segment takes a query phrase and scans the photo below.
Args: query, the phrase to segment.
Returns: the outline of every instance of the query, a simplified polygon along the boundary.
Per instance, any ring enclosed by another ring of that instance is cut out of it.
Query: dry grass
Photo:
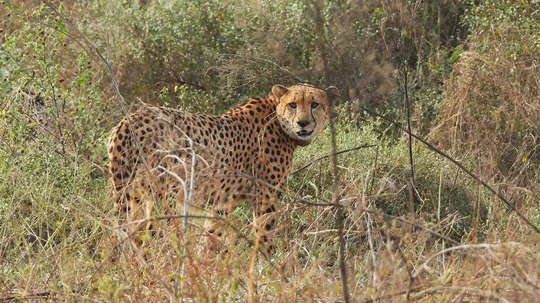
[[[99,227],[95,233],[81,233],[73,228],[62,232],[60,242],[51,247],[24,243],[31,250],[17,261],[4,262],[4,278],[1,283],[3,301],[11,298],[71,301],[132,301],[159,302],[166,301],[223,302],[252,300],[258,302],[341,302],[343,297],[338,261],[338,238],[335,223],[336,212],[332,206],[318,207],[306,204],[301,201],[322,202],[334,192],[318,182],[328,177],[329,161],[317,162],[294,177],[278,214],[279,220],[275,254],[268,260],[252,246],[253,233],[246,204],[227,219],[230,228],[218,252],[207,248],[217,240],[204,232],[200,221],[192,219],[187,233],[183,232],[183,220],[161,220],[159,236],[149,239],[137,254],[127,243],[119,243],[112,228],[115,217],[108,212],[110,199],[106,194],[102,203],[95,207],[82,203],[65,216],[65,225],[74,227],[79,216],[86,212],[85,220]],[[342,175],[338,189],[346,216],[344,232],[346,269],[349,276],[349,290],[354,302],[402,302],[408,300],[423,302],[458,302],[469,301],[534,302],[540,283],[538,237],[514,215],[506,213],[499,203],[488,196],[468,203],[486,203],[492,213],[488,219],[475,216],[465,232],[455,234],[466,217],[475,213],[444,211],[455,200],[443,201],[440,209],[429,212],[420,210],[416,213],[394,217],[385,214],[376,207],[405,206],[407,198],[402,186],[407,182],[407,171],[396,171],[397,166],[407,167],[406,144],[399,144],[399,150],[384,153],[377,159],[372,149],[366,149],[340,155],[339,165]],[[440,165],[441,175],[452,175],[456,170],[439,160],[424,155],[417,165],[417,175],[427,177],[432,164]],[[297,154],[297,168],[308,162],[331,140],[326,134],[311,146]],[[440,182],[439,190],[455,182],[454,186],[477,189],[471,181],[440,178],[423,181],[420,177],[418,186]],[[360,136],[368,140],[367,132],[347,134],[338,132],[337,143],[345,148],[356,143],[350,139]],[[429,209],[429,204],[441,202],[427,195],[429,188],[419,188],[423,204],[418,207]],[[538,209],[533,207],[527,214],[538,217]],[[363,159],[364,163],[358,166],[357,159]],[[463,199],[456,194],[453,199]],[[440,217],[432,218],[438,212]]]
[[[12,264],[15,270],[29,270],[23,279],[9,279],[2,282],[3,301],[13,293],[19,298],[41,297],[46,300],[77,301],[143,301],[147,302],[180,301],[212,302],[245,301],[252,298],[258,302],[331,302],[343,300],[337,258],[338,241],[334,221],[335,213],[330,206],[321,208],[291,203],[280,214],[280,231],[276,240],[277,252],[271,259],[266,259],[244,240],[217,253],[208,249],[208,242],[216,241],[194,223],[185,234],[181,222],[163,224],[160,236],[150,239],[141,249],[142,258],[117,240],[112,231],[108,229],[97,235],[98,254],[93,256],[70,250],[71,245],[87,245],[83,239],[76,239],[67,246],[32,253],[26,264]],[[524,237],[512,232],[523,228],[516,219],[509,220],[505,234],[490,232],[488,242],[476,244],[466,240],[459,245],[452,244],[450,240],[441,240],[432,231],[447,235],[460,218],[452,215],[442,218],[438,224],[431,224],[413,215],[401,217],[399,221],[385,217],[377,210],[362,207],[391,192],[381,192],[376,195],[347,195],[342,198],[347,210],[345,229],[346,249],[346,268],[350,276],[349,288],[354,302],[402,302],[408,298],[415,301],[459,302],[468,301],[534,302],[540,284],[538,235],[531,235]],[[229,221],[250,240],[251,229],[244,220],[236,218]],[[113,216],[93,219],[103,226],[108,226]],[[234,236],[237,231],[230,230],[225,242]],[[349,188],[351,193],[364,190]]]
[[[288,190],[281,199],[275,254],[267,259],[254,247],[250,213],[247,202],[226,219],[231,227],[221,244],[201,229],[202,222],[192,219],[187,233],[181,220],[161,220],[158,236],[148,239],[139,252],[116,238],[110,191],[104,168],[108,132],[123,114],[102,63],[90,49],[82,50],[76,41],[80,36],[59,36],[53,14],[31,16],[12,12],[10,26],[5,28],[17,47],[1,46],[14,57],[4,62],[20,62],[20,78],[9,78],[0,108],[0,302],[41,301],[92,302],[232,302],[344,302],[338,257],[339,241],[335,207],[309,205],[304,202],[327,203],[337,196],[344,209],[345,264],[349,280],[348,288],[353,302],[535,302],[540,291],[540,236],[505,207],[502,202],[449,163],[419,144],[414,147],[417,200],[413,213],[407,208],[408,152],[406,142],[389,140],[376,129],[383,129],[379,120],[366,118],[361,122],[349,120],[349,104],[339,107],[336,139],[338,151],[369,143],[375,146],[338,155],[339,182],[334,185],[330,161],[325,158],[290,176]],[[536,226],[540,225],[538,174],[538,104],[537,47],[515,61],[504,55],[506,50],[496,45],[490,52],[471,47],[457,63],[453,77],[448,81],[440,127],[431,134],[443,146],[453,150],[460,160],[513,202]],[[338,51],[350,51],[350,59],[359,58],[377,75],[362,75],[355,66],[333,54],[328,60],[352,68],[360,80],[349,84],[353,94],[371,93],[382,98],[392,89],[391,66],[366,63],[379,60],[350,46],[350,28],[341,33],[337,22],[329,31],[340,37]],[[241,76],[241,66],[250,66],[245,77],[254,81],[262,74],[268,75],[268,81],[310,73],[279,63],[287,57],[273,52],[267,57],[233,57],[221,71]],[[331,134],[327,131],[311,145],[296,152],[294,168],[301,168],[331,151]],[[25,104],[29,88],[42,93],[45,110],[37,112]],[[125,48],[112,32],[110,50],[104,41],[88,35],[101,50],[123,52]],[[150,96],[156,91],[145,86],[154,79],[144,79],[139,83],[122,83],[128,87],[141,88],[132,96]],[[125,80],[136,79],[126,58],[116,57]],[[82,27],[81,32],[105,33],[104,24],[91,23],[88,16],[84,20],[96,27]],[[371,13],[359,6],[338,23]],[[215,111],[223,105],[205,93],[192,98],[205,98]],[[144,66],[148,54],[138,62],[146,75],[155,75],[155,66]],[[316,75],[325,74],[322,58],[315,56]],[[168,73],[157,82],[166,86],[178,80]],[[423,32],[407,19],[411,31],[420,37]],[[260,64],[268,68],[268,73],[252,73]],[[511,28],[503,29],[501,37],[515,36]],[[79,14],[79,1],[68,4]],[[306,11],[316,17],[317,4]],[[16,32],[23,29],[26,22],[33,25],[17,36]],[[63,107],[54,108],[54,95]],[[281,30],[278,26],[266,43]],[[34,45],[29,37],[41,37]],[[167,103],[178,96],[159,100]],[[367,89],[354,86],[365,82]],[[221,247],[218,253],[208,246]],[[488,109],[493,115],[480,115]],[[400,14],[392,22],[399,24]],[[181,104],[196,108],[199,104]]]
[[[538,121],[540,117],[540,80],[537,59],[540,55],[540,47],[534,45],[534,35],[508,25],[502,24],[491,33],[473,36],[473,41],[484,39],[483,35],[497,35],[495,39],[489,41],[488,52],[478,47],[474,47],[463,53],[454,67],[455,73],[449,80],[447,84],[440,122],[431,135],[440,145],[466,154],[470,157],[477,158],[483,174],[492,177],[496,180],[526,187],[535,183],[540,155],[538,148],[540,142]],[[530,38],[531,46],[518,51],[514,49],[517,43],[523,43]]]

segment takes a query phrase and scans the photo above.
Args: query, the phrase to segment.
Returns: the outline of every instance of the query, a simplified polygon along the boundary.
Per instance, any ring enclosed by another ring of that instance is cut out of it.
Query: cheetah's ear
[[[272,93],[275,97],[279,99],[280,98],[286,93],[287,93],[288,90],[289,89],[284,86],[279,84],[278,85],[274,85],[272,88]]]
[[[329,103],[335,103],[337,98],[340,97],[340,93],[339,89],[334,86],[331,86],[326,89],[327,97]]]

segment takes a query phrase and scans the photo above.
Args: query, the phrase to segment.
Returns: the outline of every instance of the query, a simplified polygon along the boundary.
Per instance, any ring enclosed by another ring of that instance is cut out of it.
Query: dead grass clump
[[[339,262],[340,241],[336,207],[306,205],[299,200],[326,203],[337,195],[344,210],[344,258],[350,296],[357,302],[482,302],[487,301],[534,302],[540,287],[538,234],[464,173],[418,144],[415,148],[415,179],[419,204],[407,208],[408,154],[404,142],[391,140],[375,131],[378,122],[364,118],[361,127],[340,113],[336,127],[338,151],[367,143],[379,146],[338,155],[339,182],[334,182],[330,160],[309,163],[332,150],[329,130],[295,154],[296,165],[308,168],[290,177],[278,217],[275,254],[267,259],[247,243],[254,238],[247,201],[225,220],[236,229],[225,234],[221,252],[216,253],[206,245],[214,240],[192,220],[187,233],[181,221],[160,220],[157,237],[149,238],[136,255],[114,236],[112,201],[105,174],[99,172],[106,158],[105,144],[111,124],[124,114],[111,96],[109,82],[99,60],[75,44],[78,36],[56,29],[63,24],[48,9],[49,19],[22,14],[20,23],[6,27],[15,43],[1,45],[11,54],[6,66],[21,69],[0,84],[2,94],[0,119],[0,302],[24,301],[109,302],[279,302],[342,302],[344,297]],[[212,91],[244,83],[263,88],[287,77],[313,75],[312,81],[337,81],[344,90],[376,100],[395,88],[389,76],[393,66],[378,56],[384,45],[368,25],[375,19],[393,15],[384,26],[389,32],[403,24],[410,35],[422,40],[427,34],[414,22],[423,15],[407,18],[406,1],[352,1],[343,14],[338,2],[309,1],[297,9],[299,18],[279,19],[293,6],[281,0],[274,2],[282,11],[266,9],[234,20],[248,26],[257,22],[253,15],[267,16],[268,26],[254,29],[261,36],[243,51],[201,54],[209,42],[206,35],[195,35],[202,28],[190,25],[195,18],[176,18],[187,11],[157,7],[163,2],[147,1],[147,8],[122,4],[118,1],[98,2],[87,10],[88,2],[74,1],[73,16],[89,38],[111,61],[124,89],[132,88],[125,98],[152,96],[155,87],[169,88],[169,100],[161,90],[161,103],[174,100],[198,100],[189,106],[216,105],[218,98],[183,81],[192,79],[209,84]],[[531,35],[504,24],[470,38],[474,43],[456,65],[456,72],[447,85],[443,120],[433,135],[440,143],[463,153],[463,164],[478,161],[499,180],[511,178],[499,186],[509,200],[519,202],[518,195],[528,195],[526,202],[515,206],[538,225],[538,171],[538,44],[531,43]],[[218,59],[230,58],[230,69],[207,75],[218,82],[196,76],[223,62]],[[204,16],[209,9],[191,6],[191,14]],[[183,61],[177,55],[185,50],[197,54]],[[397,32],[385,35],[389,42],[404,38]],[[428,10],[441,8],[437,2],[425,2]],[[232,84],[219,83],[228,70]],[[174,33],[176,21],[186,22]],[[287,49],[275,41],[290,41]],[[231,239],[242,233],[238,245]],[[214,58],[198,65],[200,58]],[[182,39],[198,42],[198,48]],[[314,34],[303,30],[318,27]]]
[[[540,128],[538,122],[540,118],[540,97],[538,89],[540,85],[540,74],[537,60],[540,56],[540,48],[534,42],[534,34],[506,24],[494,28],[492,33],[477,33],[473,35],[470,49],[463,53],[454,67],[455,72],[446,85],[446,90],[439,124],[430,134],[440,146],[455,150],[478,159],[478,163],[484,175],[499,181],[510,182],[517,186],[528,186],[535,178],[540,162],[540,154],[537,147],[540,142]],[[484,35],[491,35],[487,40]]]
[[[438,252],[426,258],[421,265],[416,267],[412,277],[418,279],[418,284],[423,285],[424,290],[411,296],[414,300],[424,299],[428,296],[440,300],[448,300],[453,298],[468,299],[473,299],[481,301],[489,299],[504,302],[535,302],[539,287],[540,272],[537,265],[540,260],[540,255],[533,245],[515,242],[505,242],[498,244],[466,244],[445,249]]]

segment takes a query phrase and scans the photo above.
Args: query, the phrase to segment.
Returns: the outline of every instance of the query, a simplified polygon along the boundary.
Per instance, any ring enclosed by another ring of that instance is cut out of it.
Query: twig
[[[341,277],[342,279],[343,295],[345,303],[350,303],[350,297],[348,287],[347,274],[345,262],[345,242],[343,232],[345,215],[343,207],[339,207],[337,210],[336,219],[336,223],[338,231],[339,245],[339,264]],[[334,101],[332,100],[329,105],[330,125],[332,149],[331,160],[334,178],[334,194],[333,203],[339,205],[339,196],[337,191],[339,179],[337,164],[336,132],[334,122],[334,113],[333,111]],[[336,96],[328,96],[331,97],[338,97]]]
[[[279,193],[283,194],[287,194],[287,192],[282,189],[275,186],[269,183],[262,179],[246,174],[239,173],[241,174],[235,173],[237,174],[226,174],[226,176],[240,176],[252,181],[256,182],[266,186],[274,190]],[[312,202],[308,200],[301,198],[297,198],[294,200],[298,203],[310,206],[325,207],[344,207],[343,205],[335,203],[327,202],[328,201],[318,202]]]
[[[414,211],[415,193],[413,189],[415,188],[414,167],[414,163],[412,147],[411,126],[410,111],[410,107],[408,95],[408,77],[407,62],[405,61],[403,73],[404,79],[404,95],[407,119],[408,146],[409,156],[410,169],[409,192],[409,212],[413,213]]]
[[[2,297],[0,298],[0,302],[20,301],[25,300],[33,300],[44,299],[52,296],[56,294],[50,291],[41,291],[43,292],[39,292],[26,295],[14,295],[6,297]]]
[[[327,158],[332,156],[334,153],[329,153],[325,155],[315,159],[311,161],[307,164],[297,169],[289,174],[289,176],[293,175],[309,167],[315,163],[319,161]],[[365,148],[373,147],[377,145],[364,144],[363,145],[339,151],[335,153],[335,155],[337,155],[349,152],[354,151]]]
[[[337,232],[339,230],[335,229],[329,229],[325,230],[315,231],[309,232],[305,232],[306,235],[315,235],[325,233]],[[363,235],[367,234],[365,233],[367,232],[356,230],[349,230],[348,233]]]
[[[460,243],[448,237],[425,226],[406,220],[402,218],[382,213],[376,210],[363,208],[360,211],[379,216],[383,218],[383,219],[399,221],[399,222],[410,225],[414,227],[425,231],[436,237],[447,241],[455,245]],[[330,205],[337,208],[340,207],[345,207],[342,205]],[[337,231],[337,228],[332,230],[326,230],[329,231]]]
[[[378,160],[379,152],[379,147],[378,145],[375,151],[375,156],[373,168],[373,175],[371,178],[371,182],[368,195],[369,194],[370,195],[372,194],[375,181],[375,176],[376,178]]]
[[[496,244],[490,244],[486,243],[480,244],[467,244],[444,249],[434,254],[427,259],[419,268],[413,275],[414,278],[418,277],[419,274],[427,268],[427,264],[431,262],[433,259],[439,255],[444,254],[448,252],[460,250],[471,249],[489,249],[501,246],[503,244],[516,244],[518,243],[510,242],[506,242],[508,243]]]
[[[443,239],[455,245],[456,245],[460,244],[458,242],[450,238],[430,229],[426,227],[413,222],[411,222],[402,218],[382,213],[380,213],[377,211],[368,209],[364,209],[361,211],[368,212],[374,214],[380,215],[384,218],[398,221],[426,231],[431,234],[438,237],[438,238]]]
[[[421,288],[417,288],[410,290],[406,290],[391,294],[378,297],[377,297],[373,299],[368,299],[361,302],[364,303],[371,303],[381,301],[387,302],[387,298],[388,299],[398,296],[405,295],[409,291],[414,293],[415,292],[421,291]]]
[[[499,302],[509,302],[504,298],[499,295],[501,294],[491,294],[491,292],[483,290],[478,288],[464,287],[434,287],[436,288],[431,288],[417,293],[411,300],[417,300],[427,295],[439,292],[445,292],[449,291],[456,292],[458,291],[467,293],[471,296],[479,297],[484,299],[495,300]]]
[[[376,261],[375,250],[373,243],[372,229],[371,226],[371,218],[369,213],[366,213],[365,219],[366,223],[368,239],[369,248],[370,250],[370,254],[372,261],[371,269],[373,273],[373,285],[376,285],[377,279],[377,274],[375,269],[376,265]]]
[[[413,269],[408,265],[408,261],[404,254],[401,246],[397,244],[397,251],[399,255],[402,260],[407,271],[409,277],[409,281],[407,289],[406,298],[407,302],[410,302],[410,296],[413,290],[414,280],[415,282],[416,278],[413,274]],[[401,238],[400,241],[401,243]]]

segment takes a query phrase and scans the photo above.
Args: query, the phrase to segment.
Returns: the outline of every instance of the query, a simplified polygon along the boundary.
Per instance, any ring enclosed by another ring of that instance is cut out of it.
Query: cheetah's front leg
[[[234,194],[226,196],[222,196],[222,193],[217,193],[214,198],[214,201],[212,209],[212,215],[213,219],[207,221],[206,229],[209,233],[218,238],[218,239],[222,237],[227,224],[225,220],[233,212],[236,207],[246,200],[246,195],[242,194]]]
[[[263,250],[269,255],[274,252],[274,247],[272,239],[274,235],[275,231],[276,220],[275,216],[277,202],[278,198],[276,189],[270,188],[265,186],[258,189],[257,194],[257,202],[254,208],[255,216],[255,224],[257,240],[258,243],[263,246]]]

